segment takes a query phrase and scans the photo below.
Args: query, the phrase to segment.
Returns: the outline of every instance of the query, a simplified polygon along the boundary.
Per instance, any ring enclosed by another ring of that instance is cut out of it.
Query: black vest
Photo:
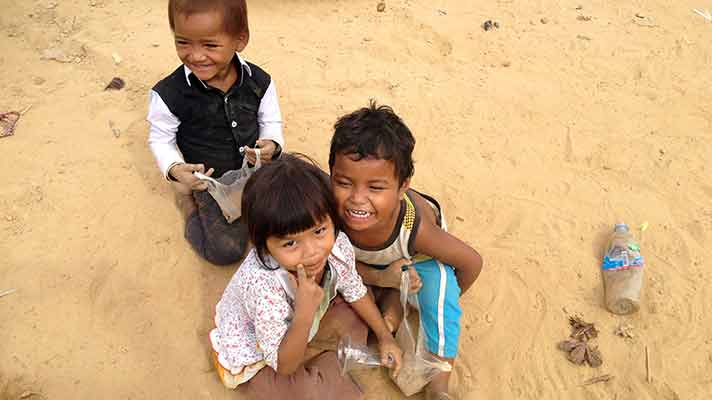
[[[242,146],[254,147],[259,135],[258,120],[257,116],[260,103],[272,79],[265,71],[253,64],[248,63],[253,76],[249,75],[235,57],[234,62],[240,73],[236,82],[226,94],[217,88],[207,87],[193,74],[188,75],[192,85],[187,83],[183,65],[177,68],[173,73],[156,84],[153,89],[158,93],[168,108],[180,121],[177,133],[177,145],[187,163],[202,163],[207,168],[215,168],[213,176],[219,177],[227,171],[241,168],[243,158],[238,149]]]

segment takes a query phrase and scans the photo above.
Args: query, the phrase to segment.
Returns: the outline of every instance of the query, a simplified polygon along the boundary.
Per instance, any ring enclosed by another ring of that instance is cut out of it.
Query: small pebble
[[[44,78],[40,77],[34,77],[33,79],[33,83],[36,85],[40,85],[44,84],[46,80]]]
[[[115,123],[111,120],[109,120],[108,123],[111,130],[115,138],[119,138],[121,134],[121,130],[117,127],[116,127]]]
[[[502,61],[502,66],[505,67],[509,67],[511,66],[511,62],[509,61],[504,61],[503,63]]]
[[[151,45],[153,46],[151,47],[158,47],[161,45],[157,42],[153,42]]]
[[[107,85],[104,90],[108,90],[111,89],[115,90],[119,90],[126,86],[124,80],[118,77],[114,77]]]
[[[548,19],[546,18],[541,18],[540,21],[541,24],[546,24],[548,23]]]
[[[377,11],[380,12],[384,12],[386,7],[385,1],[380,1],[377,5]]]
[[[494,319],[493,318],[490,314],[486,314],[485,319],[487,323],[492,323]]]
[[[122,58],[116,53],[112,53],[112,58],[115,64],[117,65],[121,63],[122,62]]]

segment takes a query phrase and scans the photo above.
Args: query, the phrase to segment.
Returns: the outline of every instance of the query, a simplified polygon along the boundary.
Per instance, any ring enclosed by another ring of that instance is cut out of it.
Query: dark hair
[[[415,140],[411,132],[400,117],[394,113],[393,109],[386,105],[377,106],[375,101],[371,100],[368,106],[341,117],[334,126],[334,134],[331,140],[329,159],[330,170],[333,168],[337,154],[355,155],[357,161],[364,158],[373,158],[389,160],[394,163],[396,175],[401,185],[414,174],[414,168],[412,154],[415,144]]]
[[[234,36],[238,36],[245,33],[249,39],[249,29],[247,13],[247,6],[245,0],[169,0],[168,7],[168,11],[169,23],[171,30],[175,30],[175,15],[189,16],[195,13],[214,11],[220,12],[223,17],[223,27],[224,31]]]
[[[336,204],[330,189],[329,177],[313,160],[302,154],[283,153],[280,158],[262,166],[247,180],[242,197],[242,218],[246,219],[250,239],[256,248],[258,256],[264,267],[270,269],[261,257],[266,251],[267,238],[274,236],[280,237],[301,232],[313,227],[323,221],[329,216],[336,227],[339,223]]]

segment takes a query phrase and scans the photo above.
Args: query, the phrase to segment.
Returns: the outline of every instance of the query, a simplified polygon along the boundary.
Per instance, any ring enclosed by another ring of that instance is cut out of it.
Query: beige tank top
[[[354,250],[357,261],[376,266],[386,266],[393,262],[403,258],[410,260],[415,259],[419,260],[428,258],[427,256],[415,254],[414,246],[415,240],[422,216],[422,212],[416,204],[414,198],[416,192],[424,197],[435,212],[438,224],[443,230],[447,230],[447,228],[442,210],[436,200],[429,196],[414,191],[410,188],[404,195],[401,201],[401,209],[395,226],[391,235],[384,245],[378,248],[361,248],[354,244]]]

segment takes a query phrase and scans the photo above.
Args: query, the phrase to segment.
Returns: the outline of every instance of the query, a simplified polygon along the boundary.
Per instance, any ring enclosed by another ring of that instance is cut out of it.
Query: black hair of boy
[[[255,247],[263,267],[268,268],[262,257],[267,251],[266,238],[273,236],[281,237],[305,231],[324,221],[328,215],[336,228],[340,225],[336,204],[330,189],[329,176],[314,163],[307,155],[283,153],[280,158],[264,165],[249,178],[244,188],[241,207],[242,217],[246,219],[250,239]]]
[[[334,126],[335,131],[331,141],[329,160],[330,171],[333,167],[337,155],[344,154],[355,157],[356,161],[365,158],[385,159],[394,162],[396,175],[401,185],[414,174],[414,166],[412,158],[412,154],[415,144],[415,140],[410,130],[399,116],[387,105],[377,105],[375,101],[371,100],[369,106],[360,109],[341,117]]]
[[[247,6],[245,0],[169,0],[168,7],[168,11],[169,23],[171,30],[174,30],[175,15],[189,16],[193,14],[213,11],[217,11],[221,13],[223,17],[223,30],[234,37],[237,37],[244,34],[249,40],[249,29],[247,13]]]

